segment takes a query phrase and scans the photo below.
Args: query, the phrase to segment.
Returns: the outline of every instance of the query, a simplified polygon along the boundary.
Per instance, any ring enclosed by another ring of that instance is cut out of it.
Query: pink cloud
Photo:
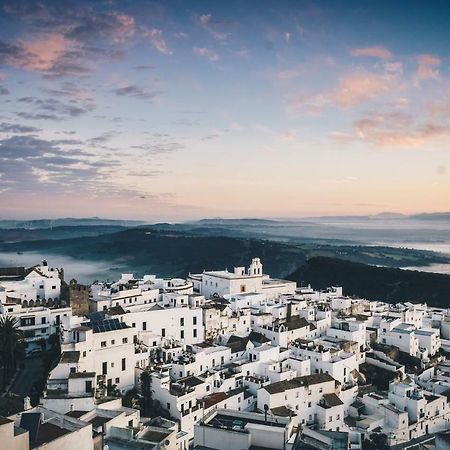
[[[389,59],[392,57],[392,53],[387,49],[381,46],[374,46],[376,47],[372,47],[360,48],[354,49],[350,52],[352,56],[365,57],[373,57],[383,59]]]
[[[116,14],[117,23],[117,27],[114,39],[115,42],[123,42],[130,38],[134,36],[135,30],[135,22],[133,17],[125,14]]]
[[[144,37],[148,38],[153,47],[159,52],[163,54],[170,55],[173,53],[169,48],[166,43],[163,37],[162,30],[155,28],[147,29],[144,33]]]
[[[52,33],[39,39],[30,40],[21,42],[24,56],[13,59],[12,64],[16,66],[29,70],[44,71],[52,69],[57,61],[64,53],[70,44],[70,42],[61,34]]]
[[[358,72],[341,79],[337,88],[330,93],[329,97],[332,103],[342,107],[351,107],[375,98],[381,94],[385,93],[392,88],[395,76],[388,74],[375,74],[363,72]]]
[[[424,55],[419,55],[416,59],[418,63],[417,76],[419,80],[431,79],[435,79],[435,80],[439,79],[440,74],[439,69],[441,62],[440,58],[434,56],[429,54],[422,54]]]
[[[217,62],[220,58],[218,54],[207,48],[203,48],[195,47],[194,46],[193,51],[195,55],[200,57],[204,57],[213,62]]]
[[[429,121],[421,124],[417,124],[411,115],[400,112],[395,111],[386,113],[377,113],[373,112],[353,123],[354,133],[335,133],[332,135],[333,139],[339,142],[351,142],[357,140],[368,142],[376,147],[382,148],[401,149],[417,148],[428,142],[438,139],[450,137],[450,126],[434,123]]]

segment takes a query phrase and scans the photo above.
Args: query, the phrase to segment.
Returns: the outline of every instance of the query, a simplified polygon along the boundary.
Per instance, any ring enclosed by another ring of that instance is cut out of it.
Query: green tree
[[[23,333],[19,328],[17,319],[11,316],[5,315],[0,317],[0,358],[3,370],[3,389],[5,389],[7,381],[9,380],[12,373],[17,367],[17,362],[24,357],[24,346]]]
[[[39,339],[38,343],[40,346],[42,351],[45,351],[46,349],[46,339],[44,338],[40,338],[42,339]]]
[[[59,335],[56,333],[54,333],[49,336],[49,344],[50,344],[52,349],[54,349],[59,348],[60,344],[60,342]]]
[[[152,395],[151,390],[151,374],[147,371],[143,371],[140,376],[141,383],[142,399],[142,405],[141,405],[144,416],[150,417],[150,412],[153,407]]]

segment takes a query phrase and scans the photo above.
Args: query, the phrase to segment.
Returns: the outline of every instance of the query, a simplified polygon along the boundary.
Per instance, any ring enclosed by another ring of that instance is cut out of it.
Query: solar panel
[[[97,321],[93,321],[88,325],[92,327],[94,333],[98,333],[118,330],[128,328],[128,327],[125,323],[121,322],[117,319],[104,319],[106,320]]]
[[[104,320],[105,318],[105,312],[103,311],[97,311],[99,312],[94,312],[86,315],[86,316],[91,322],[95,322]]]

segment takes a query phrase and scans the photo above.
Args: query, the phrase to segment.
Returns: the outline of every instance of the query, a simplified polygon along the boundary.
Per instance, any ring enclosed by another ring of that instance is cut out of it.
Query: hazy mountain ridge
[[[106,219],[94,217],[89,218],[67,218],[45,219],[19,220],[0,220],[0,229],[15,229],[19,228],[26,229],[50,229],[63,226],[114,226],[129,227],[141,225],[146,223],[145,221],[113,219]]]
[[[103,262],[119,271],[150,271],[169,276],[185,276],[190,270],[219,269],[248,264],[252,257],[258,256],[264,261],[266,271],[274,276],[284,276],[292,272],[309,258],[320,256],[345,259],[357,262],[398,267],[446,263],[450,261],[448,257],[432,252],[385,247],[348,245],[335,246],[326,244],[287,242],[255,237],[211,234],[208,228],[199,232],[199,228],[192,232],[169,229],[160,229],[150,226],[127,229],[114,233],[58,239],[35,240],[12,243],[0,243],[0,252],[11,252],[48,254],[49,261],[52,254],[63,255],[79,260]]]
[[[75,226],[58,226],[50,228],[31,228],[33,229],[24,228],[0,229],[0,242],[6,243],[15,242],[20,242],[38,240],[50,240],[63,239],[87,236],[98,236],[104,234],[118,232],[129,228],[128,227],[116,225],[77,225]]]

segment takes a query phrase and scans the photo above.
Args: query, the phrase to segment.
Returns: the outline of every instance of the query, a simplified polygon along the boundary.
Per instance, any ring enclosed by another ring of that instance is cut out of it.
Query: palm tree
[[[16,369],[18,360],[23,357],[23,350],[24,344],[23,337],[23,333],[19,328],[18,320],[12,316],[4,315],[0,317],[0,358],[3,368],[3,389],[4,389],[11,373],[12,369]]]

